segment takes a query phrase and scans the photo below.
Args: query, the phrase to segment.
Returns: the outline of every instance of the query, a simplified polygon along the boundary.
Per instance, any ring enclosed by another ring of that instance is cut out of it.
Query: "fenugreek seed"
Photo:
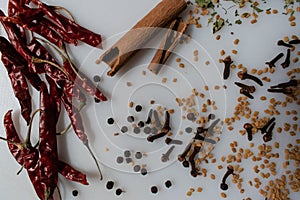
[[[198,187],[197,190],[197,192],[202,192],[203,190],[203,188],[202,187]]]
[[[227,198],[227,197],[226,193],[223,192],[220,194],[222,198]]]
[[[232,50],[233,55],[234,54],[237,54],[239,52],[236,50]]]
[[[215,175],[213,174],[211,174],[210,177],[212,180],[215,180]]]
[[[260,100],[264,101],[267,100],[266,96],[262,96],[261,95]]]
[[[293,63],[297,63],[299,59],[300,58],[297,57],[293,58]]]
[[[223,56],[225,55],[225,51],[223,49],[220,51],[220,55]]]
[[[180,63],[179,66],[180,68],[184,68],[186,66],[182,63]]]
[[[216,40],[220,40],[221,36],[222,35],[217,35],[216,38]]]
[[[181,58],[176,58],[176,62],[181,62]]]
[[[134,102],[131,101],[129,104],[129,107],[132,108],[134,106]]]
[[[236,45],[240,44],[239,43],[239,39],[235,39],[233,43]]]
[[[296,26],[296,22],[292,21],[291,23],[290,21],[290,26]]]
[[[272,12],[273,14],[277,14],[278,12],[278,10],[277,9],[273,9]]]

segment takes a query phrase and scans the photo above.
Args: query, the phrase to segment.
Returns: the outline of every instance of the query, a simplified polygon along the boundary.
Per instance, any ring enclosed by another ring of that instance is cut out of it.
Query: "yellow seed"
[[[198,187],[197,190],[197,192],[202,192],[203,190],[203,188],[202,187]]]
[[[235,39],[234,42],[235,45],[238,45],[239,43],[239,39]]]
[[[222,198],[227,198],[227,195],[223,192],[220,194]]]

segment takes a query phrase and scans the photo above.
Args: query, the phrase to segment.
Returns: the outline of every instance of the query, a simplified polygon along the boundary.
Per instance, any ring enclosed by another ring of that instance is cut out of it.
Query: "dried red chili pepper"
[[[57,146],[56,134],[57,112],[56,101],[52,95],[49,95],[46,84],[42,83],[40,91],[40,109],[39,138],[40,142],[39,143],[39,153],[40,155],[38,163],[39,163],[39,169],[40,183],[42,184],[44,193],[45,195],[45,199],[50,199],[52,196],[54,191],[57,186],[58,178],[58,169],[57,165],[58,161]]]
[[[73,21],[60,14],[56,12],[54,8],[43,3],[38,0],[32,0],[31,2],[35,4],[44,11],[45,14],[52,20],[63,30],[72,38],[79,40],[85,43],[95,47],[99,47],[102,48],[101,42],[102,42],[101,36],[85,28],[84,28],[77,24]]]
[[[101,181],[103,178],[98,162],[91,149],[89,145],[88,139],[86,134],[85,133],[83,125],[81,116],[77,107],[70,101],[69,100],[69,94],[66,94],[64,91],[61,99],[68,114],[74,131],[77,136],[83,143],[87,148],[92,157],[96,164],[99,172],[100,178]]]
[[[12,116],[12,110],[10,110],[5,114],[4,119],[4,126],[6,130],[7,140],[9,141],[8,143],[8,147],[10,151],[18,163],[24,167],[27,171],[30,179],[34,187],[36,192],[40,199],[44,199],[43,197],[44,195],[42,186],[39,181],[39,173],[38,161],[39,155],[37,149],[33,148],[30,141],[30,135],[26,135],[28,136],[25,142],[22,143],[20,139],[13,123]]]
[[[30,120],[30,116],[32,111],[31,96],[29,90],[28,85],[25,78],[20,69],[16,67],[10,62],[8,58],[6,58],[3,53],[1,59],[4,65],[7,70],[11,83],[16,99],[17,98],[21,108],[21,114],[27,123],[27,125],[29,124]]]
[[[89,185],[88,181],[87,183],[86,175],[79,171],[75,169],[66,163],[62,161],[59,161],[58,164],[58,169],[59,173],[63,175],[66,179],[68,179],[72,181],[78,182],[84,185]]]

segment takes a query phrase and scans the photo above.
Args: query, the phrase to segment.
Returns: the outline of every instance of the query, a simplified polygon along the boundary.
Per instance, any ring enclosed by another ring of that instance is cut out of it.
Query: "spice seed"
[[[143,176],[147,175],[147,169],[146,168],[142,168],[141,171],[141,173]]]
[[[171,181],[169,180],[168,179],[165,183],[165,186],[168,188],[170,188],[172,185]]]
[[[111,190],[113,188],[114,184],[114,182],[112,181],[108,181],[106,184],[106,188],[109,190]]]
[[[74,190],[73,189],[72,194],[74,197],[78,196],[78,190]]]
[[[125,150],[124,153],[125,158],[126,157],[130,157],[131,156],[131,152],[129,150]]]
[[[158,190],[157,186],[152,186],[151,189],[151,193],[155,194],[159,191]]]
[[[110,126],[111,125],[114,123],[114,119],[112,118],[108,118],[107,122]]]
[[[135,157],[137,159],[141,159],[143,155],[142,154],[141,152],[136,152]]]
[[[118,156],[116,160],[117,163],[119,164],[123,163],[124,159],[123,157],[119,156]]]
[[[138,112],[142,111],[142,106],[141,105],[137,105],[135,108],[136,112]]]
[[[141,166],[139,165],[135,165],[133,169],[135,173],[136,172],[139,172],[141,170]]]
[[[127,126],[123,126],[121,129],[121,130],[122,133],[126,133],[128,131],[128,127]]]
[[[93,77],[94,82],[100,82],[101,79],[100,76],[96,75]]]

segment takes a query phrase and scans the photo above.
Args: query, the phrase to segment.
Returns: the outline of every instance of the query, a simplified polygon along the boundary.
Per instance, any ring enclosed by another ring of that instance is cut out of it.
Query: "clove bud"
[[[273,130],[276,124],[276,122],[272,123],[272,124],[266,133],[263,137],[264,142],[268,142],[272,140]]]
[[[170,120],[170,115],[168,111],[166,111],[165,123],[164,124],[162,128],[162,129],[159,130],[157,134],[153,135],[147,137],[147,140],[150,142],[152,142],[157,139],[162,137],[166,136],[171,129],[170,124],[169,126]]]
[[[220,184],[220,188],[223,190],[227,190],[228,188],[228,184],[226,184],[226,180],[229,176],[234,174],[234,171],[232,166],[228,166],[227,169],[227,171],[222,179],[222,183]]]
[[[226,58],[221,61],[223,62],[225,66],[224,67],[223,76],[224,80],[228,79],[228,78],[230,74],[230,67],[233,62],[234,61],[232,61],[230,56],[227,56]]]
[[[270,67],[269,68],[277,67],[275,65],[275,64],[278,60],[282,58],[284,55],[283,53],[279,53],[277,56],[270,61],[265,63],[266,64]]]
[[[248,137],[248,140],[251,141],[252,141],[253,138],[252,133],[253,135],[252,130],[253,126],[249,123],[245,123],[247,124],[244,124],[243,128],[244,126],[244,129],[246,129]]]
[[[237,76],[242,80],[249,79],[254,81],[261,86],[263,86],[263,84],[261,80],[257,77],[247,73],[248,72],[239,71],[241,72],[238,72]]]
[[[293,48],[293,45],[289,43],[285,43],[283,40],[279,40],[277,43],[278,46],[282,46],[290,48]]]
[[[289,48],[287,51],[286,59],[285,60],[281,65],[283,68],[286,68],[290,66],[290,55],[291,51]]]

